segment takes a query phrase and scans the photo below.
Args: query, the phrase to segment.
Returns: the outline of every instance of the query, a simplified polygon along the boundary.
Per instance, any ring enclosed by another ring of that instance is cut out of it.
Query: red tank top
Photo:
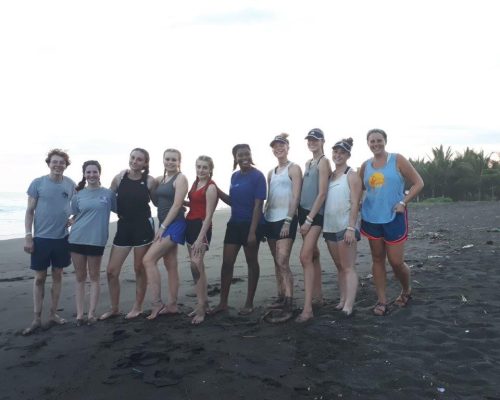
[[[197,181],[194,182],[188,194],[188,196],[190,203],[190,208],[188,213],[186,217],[187,220],[204,220],[206,216],[206,191],[211,183],[215,185],[214,181],[210,180],[205,186],[197,190],[196,191]]]

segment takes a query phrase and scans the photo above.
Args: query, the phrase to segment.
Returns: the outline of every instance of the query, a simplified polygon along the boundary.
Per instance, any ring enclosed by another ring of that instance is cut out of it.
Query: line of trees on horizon
[[[445,150],[442,145],[432,149],[432,155],[421,159],[409,160],[423,178],[425,186],[419,196],[419,200],[434,198],[450,198],[455,201],[496,200],[500,199],[500,161],[491,157],[496,153],[485,154],[483,150],[477,152],[467,147],[463,153],[455,152],[449,147]]]

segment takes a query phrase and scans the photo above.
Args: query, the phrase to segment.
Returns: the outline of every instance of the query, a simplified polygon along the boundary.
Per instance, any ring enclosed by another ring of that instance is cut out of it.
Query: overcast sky
[[[330,157],[332,145],[342,137],[354,137],[352,164],[355,168],[370,155],[364,139],[368,128],[384,128],[389,136],[388,150],[413,158],[424,157],[441,144],[460,152],[467,146],[487,151],[500,151],[500,28],[497,1],[282,1],[186,1],[1,1],[0,5],[0,130],[3,142],[0,149],[1,191],[25,191],[32,178],[49,172],[43,160],[47,151],[55,146],[68,150],[73,162],[66,174],[79,181],[83,160],[98,159],[103,167],[103,183],[107,186],[114,175],[127,166],[130,149],[143,146],[151,153],[151,172],[154,177],[163,173],[162,153],[165,148],[178,148],[183,154],[182,169],[192,181],[196,156],[206,154],[214,157],[216,182],[227,189],[232,166],[231,147],[243,141],[251,145],[256,166],[265,173],[276,163],[268,144],[277,133],[289,132],[292,149],[289,157],[302,165],[310,157],[303,137],[315,126],[324,130],[327,142],[325,152]]]

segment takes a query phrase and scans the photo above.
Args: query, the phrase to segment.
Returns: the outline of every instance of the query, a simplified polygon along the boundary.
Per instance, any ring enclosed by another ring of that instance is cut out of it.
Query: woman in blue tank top
[[[373,309],[373,313],[378,316],[386,315],[389,309],[385,291],[386,287],[386,277],[385,262],[387,258],[402,288],[401,293],[393,303],[398,306],[405,307],[411,298],[411,288],[410,269],[404,261],[404,243],[407,238],[408,230],[406,205],[423,189],[424,182],[418,173],[408,160],[398,153],[388,153],[385,149],[387,141],[387,135],[383,130],[373,129],[368,132],[367,137],[368,145],[373,154],[373,158],[364,162],[360,171],[364,189],[366,192],[361,211],[362,218],[361,233],[369,239],[372,258],[372,265],[373,277],[378,300]],[[410,189],[405,193],[405,180],[410,184]]]

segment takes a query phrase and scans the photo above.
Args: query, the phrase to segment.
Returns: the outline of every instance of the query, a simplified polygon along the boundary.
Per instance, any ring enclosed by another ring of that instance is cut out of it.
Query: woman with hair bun
[[[129,169],[116,175],[112,181],[110,189],[116,193],[118,221],[116,234],[113,243],[107,269],[108,284],[111,304],[111,309],[99,318],[103,320],[120,315],[119,305],[120,289],[119,276],[123,265],[132,248],[134,255],[134,269],[136,277],[136,298],[132,309],[124,318],[129,319],[135,318],[142,314],[142,308],[147,286],[146,274],[142,260],[154,238],[154,222],[151,216],[151,210],[149,204],[151,191],[156,187],[156,182],[149,174],[149,154],[145,149],[136,148],[131,151],[129,158]]]
[[[90,302],[87,317],[87,325],[94,324],[97,320],[95,313],[99,299],[100,287],[100,270],[102,257],[109,233],[109,219],[111,210],[116,212],[116,196],[111,190],[101,187],[100,181],[101,167],[98,161],[91,160],[84,162],[82,167],[83,177],[76,188],[77,194],[71,199],[71,205],[74,223],[72,223],[68,241],[72,260],[75,270],[76,283],[75,288],[75,296],[77,313],[76,320],[76,325],[81,326],[84,322],[85,285],[87,277],[87,271],[90,278]]]
[[[338,285],[340,293],[340,300],[335,309],[341,311],[346,318],[352,315],[358,284],[358,278],[355,268],[355,264],[357,248],[357,241],[361,240],[357,221],[359,207],[362,191],[362,182],[357,173],[348,166],[347,162],[351,155],[353,138],[339,140],[332,148],[332,158],[335,168],[330,177],[325,205],[325,210],[323,226],[323,236],[338,272]]]

